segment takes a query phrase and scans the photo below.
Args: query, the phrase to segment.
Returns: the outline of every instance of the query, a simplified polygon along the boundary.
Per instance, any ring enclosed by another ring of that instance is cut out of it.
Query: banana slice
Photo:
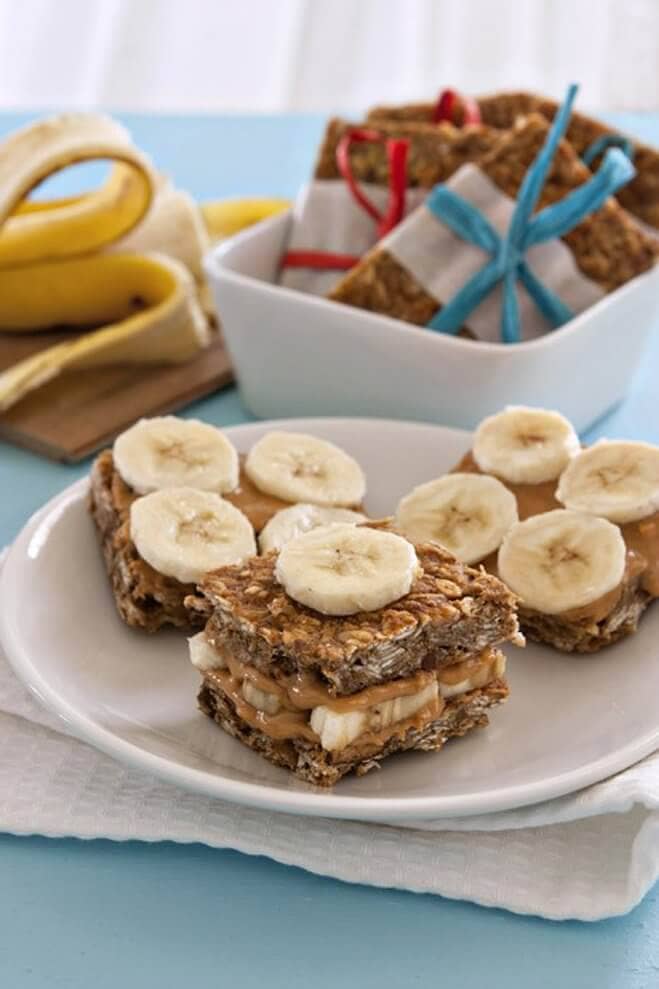
[[[366,486],[364,474],[356,461],[341,449],[330,442],[308,435],[289,432],[271,432],[262,437],[250,451],[245,464],[246,473],[255,485],[264,492],[290,502],[305,502],[322,505],[350,506],[359,504],[364,497]]]
[[[465,564],[477,563],[496,550],[511,527],[518,521],[516,497],[496,478],[485,475],[462,473],[454,473],[416,487],[399,502],[396,517],[397,528],[414,543],[438,541]]]
[[[202,671],[214,669],[221,669],[226,668],[226,663],[221,655],[212,647],[207,638],[205,631],[201,631],[188,639],[189,655],[191,663],[198,669]]]
[[[316,528],[287,543],[277,558],[276,577],[291,598],[325,615],[346,615],[379,609],[408,593],[416,577],[421,571],[414,548],[407,540],[395,534],[343,523]]]
[[[560,477],[556,496],[567,508],[603,517],[612,522],[621,524],[636,521],[655,513],[659,510],[659,447],[647,443],[634,441],[610,441],[602,440],[582,452],[573,460]]]
[[[281,707],[281,703],[279,698],[275,693],[264,691],[258,688],[247,679],[242,682],[241,692],[245,700],[255,708],[268,714],[273,715],[278,713]]]
[[[536,408],[510,406],[502,412],[484,419],[475,431],[472,451],[475,460],[482,471],[496,475],[505,481],[515,484],[538,484],[556,479],[580,449],[578,437],[569,421],[557,412]]]
[[[212,490],[220,493],[230,491],[238,486],[239,463],[236,449],[218,428],[198,420],[185,420],[172,416],[141,419],[116,439],[113,448],[113,459],[117,470],[125,482],[140,495],[166,488],[187,486],[202,490]]]
[[[329,751],[337,751],[347,746],[366,730],[379,731],[411,716],[427,705],[438,699],[438,681],[433,681],[413,694],[394,698],[371,707],[364,711],[337,712],[326,706],[320,706],[313,709],[310,721],[312,729],[319,735],[322,748]]]
[[[545,614],[557,614],[592,603],[618,586],[625,574],[626,548],[619,528],[605,519],[568,510],[559,509],[532,517],[515,525],[504,539],[498,555],[498,575],[519,596],[526,607]]]
[[[198,583],[205,573],[224,565],[240,563],[257,552],[252,526],[242,513],[218,494],[186,487],[176,487],[153,492],[133,502],[130,512],[130,534],[140,556],[160,573],[174,578],[183,583]]]
[[[279,550],[289,541],[320,526],[336,523],[350,523],[355,524],[365,521],[366,515],[347,509],[300,503],[277,512],[268,522],[258,537],[260,551],[264,554],[271,550]]]

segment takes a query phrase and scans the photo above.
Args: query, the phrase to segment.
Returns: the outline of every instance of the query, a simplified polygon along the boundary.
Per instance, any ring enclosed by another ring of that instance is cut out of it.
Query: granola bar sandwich
[[[204,631],[190,639],[191,659],[202,675],[199,708],[226,731],[273,763],[316,785],[331,786],[349,772],[364,774],[390,754],[407,749],[439,750],[448,739],[487,723],[487,710],[506,699],[505,658],[499,647],[506,641],[520,642],[516,613],[516,597],[496,577],[463,565],[437,544],[414,545],[384,526],[337,524],[314,529],[285,543],[280,550],[207,574],[190,604],[208,618]]]
[[[233,446],[219,429],[200,421],[163,417],[141,420],[118,437],[112,449],[101,452],[92,467],[89,500],[91,514],[97,530],[117,609],[125,623],[152,633],[167,624],[189,629],[200,623],[197,615],[185,607],[184,600],[205,572],[224,563],[239,562],[256,552],[254,529],[244,514],[221,495],[237,487],[239,475],[238,456]]]
[[[339,519],[345,522],[353,513],[340,506],[361,503],[365,489],[364,475],[357,463],[339,448],[317,438],[295,433],[269,433],[256,443],[242,463],[233,445],[219,429],[206,423],[169,416],[141,420],[118,437],[112,449],[103,451],[92,466],[90,508],[99,535],[118,611],[126,623],[152,632],[167,624],[188,628],[200,623],[198,614],[187,609],[184,602],[203,573],[226,563],[237,563],[256,552],[255,535],[278,513],[283,515],[264,535],[265,545],[275,545],[287,527],[302,531]]]
[[[505,581],[520,597],[520,625],[527,636],[567,652],[595,652],[635,631],[645,609],[659,594],[659,448],[646,443],[626,441],[601,441],[583,450],[571,423],[557,411],[513,406],[484,420],[475,432],[473,444],[451,474],[421,486],[402,499],[397,514],[397,527],[410,538],[439,539],[461,559],[482,565]]]

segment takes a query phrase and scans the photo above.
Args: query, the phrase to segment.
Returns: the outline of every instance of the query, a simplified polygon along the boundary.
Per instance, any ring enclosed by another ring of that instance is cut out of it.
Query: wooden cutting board
[[[230,383],[234,379],[229,357],[218,332],[213,343],[195,359],[183,365],[140,367],[126,365],[68,372],[33,392],[0,416],[0,438],[59,461],[77,462],[105,445],[138,418],[171,412]],[[74,334],[49,332],[45,334],[0,334],[0,371],[46,346],[71,338]]]

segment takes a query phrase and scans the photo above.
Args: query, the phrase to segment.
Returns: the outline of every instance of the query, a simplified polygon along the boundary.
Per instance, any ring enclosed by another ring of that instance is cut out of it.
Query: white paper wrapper
[[[291,235],[286,250],[310,250],[353,255],[359,258],[377,242],[376,222],[354,199],[344,180],[317,180],[304,187],[296,200],[293,212]],[[344,275],[343,271],[303,268],[282,268],[280,275],[280,285],[321,296],[327,294]],[[361,187],[366,195],[380,212],[385,212],[389,194],[388,188],[364,182]],[[413,188],[406,191],[406,216],[423,202],[428,190]]]
[[[490,259],[488,253],[458,237],[423,205],[380,242],[416,279],[427,292],[444,304]],[[535,275],[577,314],[591,306],[605,295],[602,288],[578,269],[571,251],[560,239],[529,248],[526,258]],[[477,207],[499,233],[505,234],[515,207],[515,201],[508,197],[475,165],[467,164],[462,167],[444,184]],[[477,338],[484,341],[501,342],[500,329],[502,297],[501,289],[498,285],[468,318],[467,325]],[[530,341],[552,329],[519,282],[517,288],[519,304],[522,339]]]

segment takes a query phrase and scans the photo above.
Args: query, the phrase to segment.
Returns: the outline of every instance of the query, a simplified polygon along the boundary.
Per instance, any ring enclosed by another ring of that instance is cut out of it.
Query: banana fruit
[[[51,118],[16,132],[0,146],[0,330],[16,333],[55,326],[102,327],[70,342],[49,347],[11,367],[0,376],[0,409],[8,408],[29,391],[65,370],[119,362],[176,363],[188,360],[211,341],[208,324],[196,297],[194,282],[188,270],[176,259],[156,254],[107,253],[108,247],[131,235],[145,219],[154,199],[157,183],[156,174],[149,160],[133,146],[128,132],[115,121],[98,114],[67,114]],[[42,203],[25,202],[30,191],[48,176],[73,163],[103,158],[114,162],[108,181],[98,190],[78,197]]]
[[[207,638],[204,630],[187,639],[191,664],[201,671],[226,668],[226,664],[218,652],[212,647]]]
[[[286,501],[348,507],[358,505],[365,495],[366,483],[362,469],[354,459],[334,444],[310,435],[276,431],[265,434],[250,450],[245,463],[245,470],[249,478],[261,491]]]
[[[484,473],[495,475],[505,481],[514,484],[537,484],[557,479],[580,448],[578,437],[570,422],[558,412],[543,409],[511,406],[500,413],[488,417],[482,421],[475,432],[472,451],[475,461]]]
[[[260,551],[264,554],[272,550],[280,550],[286,543],[299,536],[318,527],[336,523],[348,523],[357,524],[366,520],[366,515],[348,509],[300,503],[279,511],[270,519],[260,533],[258,539]]]
[[[146,494],[161,489],[181,486],[223,493],[234,489],[238,486],[239,470],[238,454],[233,445],[220,430],[209,424],[193,419],[186,420],[171,416],[141,419],[117,438],[113,446],[113,459],[115,467],[126,484],[139,494]]]
[[[610,441],[602,440],[577,455],[560,477],[556,497],[566,508],[604,517],[610,521],[621,524],[637,521],[659,511],[659,447],[647,443],[634,441]]]
[[[282,198],[262,198],[255,198],[228,200],[205,203],[200,204],[201,214],[207,231],[212,241],[217,241],[234,235],[247,227],[278,214],[291,207],[290,201]]]
[[[503,541],[498,554],[498,571],[501,578],[521,599],[526,608],[548,615],[557,614],[588,605],[616,588],[623,578],[626,560],[626,546],[619,528],[603,518],[563,509],[557,509],[525,520],[514,525]]]
[[[319,735],[322,748],[328,751],[338,751],[346,747],[360,735],[368,730],[379,731],[414,715],[417,711],[438,700],[439,689],[437,681],[433,680],[414,694],[393,698],[361,711],[337,712],[326,706],[319,706],[313,709],[310,720],[311,728]]]
[[[172,364],[187,362],[210,344],[216,316],[201,261],[212,240],[284,207],[283,201],[251,200],[199,205],[156,172],[148,158],[134,146],[127,129],[107,116],[91,113],[72,113],[51,117],[20,129],[0,144],[0,331],[17,333],[66,326],[86,331],[76,339],[45,348],[0,373],[0,412],[64,371],[119,363]],[[114,162],[108,179],[99,189],[76,197],[42,202],[27,199],[29,193],[49,176],[77,162],[104,159]]]
[[[244,679],[241,688],[241,692],[245,700],[256,709],[271,715],[277,714],[281,706],[279,698],[277,695],[270,692],[264,691],[257,687],[247,679]]]
[[[406,539],[392,533],[343,523],[316,528],[286,543],[277,557],[275,576],[289,596],[300,603],[323,614],[336,616],[376,610],[406,595],[421,570],[414,548]]]
[[[498,549],[505,535],[518,520],[516,497],[498,479],[483,474],[453,473],[417,487],[400,501],[396,515],[396,527],[414,543],[436,541],[440,543],[462,562],[469,565],[477,563]]]
[[[253,527],[240,511],[216,493],[187,487],[159,489],[132,502],[130,513],[130,535],[140,556],[159,573],[174,578],[184,584],[198,583],[206,573],[221,566],[240,563],[257,553]]]

